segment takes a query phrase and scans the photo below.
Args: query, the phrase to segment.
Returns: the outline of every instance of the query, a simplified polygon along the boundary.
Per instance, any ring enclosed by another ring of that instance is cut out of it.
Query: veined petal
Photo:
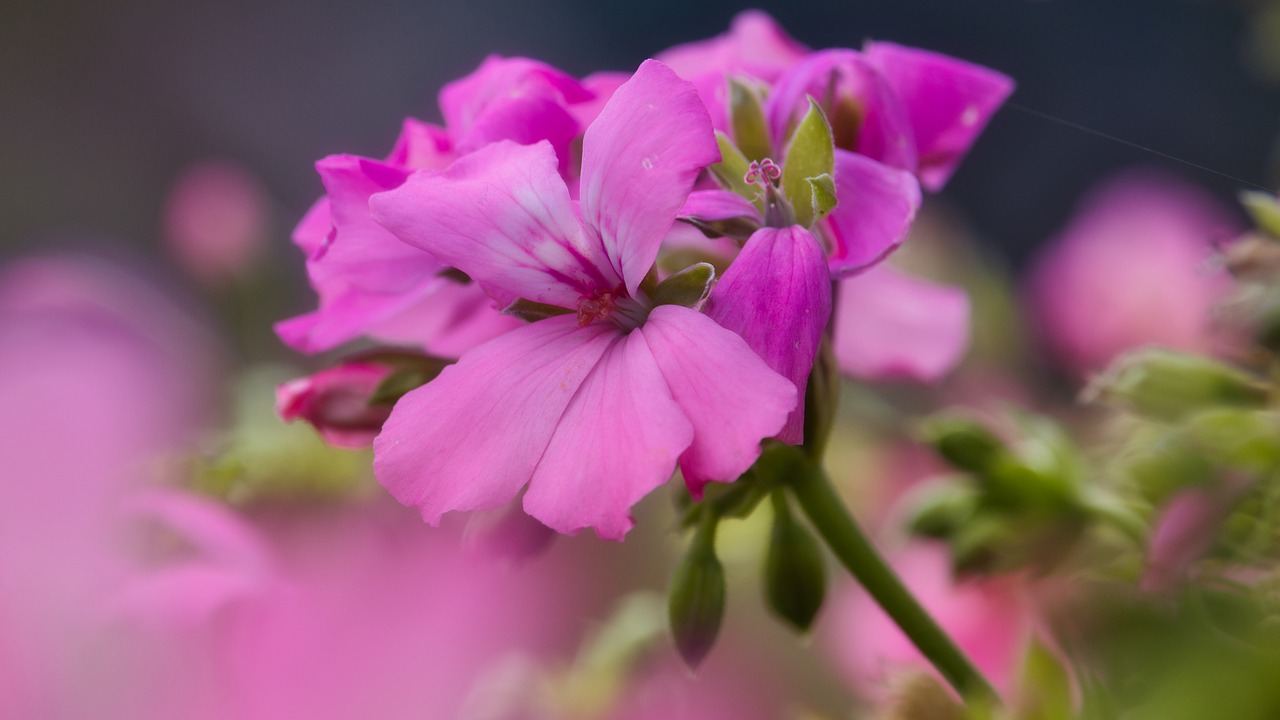
[[[511,500],[532,477],[564,413],[582,383],[619,334],[612,326],[600,323],[580,328],[573,316],[560,316],[520,327],[468,352],[459,362],[445,369],[436,379],[401,398],[374,443],[374,469],[379,482],[402,503],[416,507],[428,523],[435,524],[446,511],[491,508]]]
[[[620,540],[631,527],[630,507],[671,477],[679,456],[693,441],[693,428],[672,396],[641,331],[617,339],[592,370],[566,410],[538,466],[523,501],[526,511],[560,533],[572,533],[584,527],[594,527],[601,537]]]
[[[883,264],[865,273],[843,280],[840,284],[834,347],[841,370],[854,377],[868,380],[907,379],[925,382],[938,379],[959,364],[968,345],[970,310],[969,300],[963,290],[930,282],[904,274]]]
[[[721,326],[737,333],[768,366],[789,380],[802,398],[831,312],[831,284],[823,250],[815,238],[801,226],[785,228],[762,228],[754,233],[716,285],[707,303],[706,313]],[[777,438],[796,445],[803,441],[804,403],[798,403]]]
[[[566,185],[557,172],[557,157],[547,141],[524,147],[507,141],[495,143],[458,160],[444,173],[415,173],[398,189],[372,197],[371,206],[376,219],[404,242],[428,252],[443,264],[460,270],[482,286],[503,307],[519,297],[573,309],[581,298],[614,289],[621,283],[598,239],[583,226],[575,213]]]
[[[663,305],[654,309],[641,329],[671,393],[694,428],[693,442],[680,458],[680,466],[691,491],[698,495],[707,482],[733,482],[752,465],[761,452],[760,441],[779,433],[799,398],[793,383],[770,369],[740,337],[697,311],[674,305]]]
[[[689,217],[709,221],[727,220],[737,218],[748,218],[759,220],[759,211],[752,203],[736,193],[729,190],[697,190],[690,194],[678,213],[678,217]]]
[[[785,147],[785,140],[808,109],[808,97],[813,97],[823,108],[831,124],[837,148],[859,153],[898,168],[916,171],[917,155],[910,123],[903,107],[885,77],[861,54],[852,50],[825,50],[811,54],[778,79],[768,98],[766,110],[776,147]]]
[[[837,205],[823,224],[832,245],[829,249],[829,262],[832,273],[837,276],[861,270],[881,260],[898,247],[906,237],[921,201],[918,183],[911,173],[893,168],[861,155],[837,149],[835,159],[835,177]]]
[[[623,278],[628,293],[633,294],[654,262],[664,235],[671,227],[700,170],[720,159],[709,117],[694,87],[657,61],[647,59],[627,82],[618,88],[584,136],[580,195],[583,217],[598,233],[616,273]]]
[[[996,71],[941,54],[884,42],[870,42],[865,49],[866,58],[882,72],[903,104],[912,128],[919,159],[918,173],[924,186],[933,192],[941,189],[990,119],[1015,88],[1012,79]]]

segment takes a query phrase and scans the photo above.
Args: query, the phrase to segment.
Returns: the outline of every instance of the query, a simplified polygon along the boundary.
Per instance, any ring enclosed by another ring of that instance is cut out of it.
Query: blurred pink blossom
[[[890,563],[917,599],[1001,693],[1012,692],[1021,653],[1033,627],[1028,611],[1012,577],[958,581],[953,578],[946,547],[920,543],[906,547],[890,556]],[[826,642],[846,680],[858,691],[872,699],[881,699],[890,678],[905,671],[933,671],[909,640],[862,589],[848,582],[833,595]]]
[[[1198,352],[1213,351],[1216,340],[1211,321],[1212,310],[1227,288],[1227,274],[1210,262],[1215,244],[1235,237],[1237,226],[1225,210],[1201,190],[1171,178],[1144,171],[1129,171],[1102,184],[1085,197],[1071,221],[1041,252],[1030,276],[1029,289],[1038,330],[1048,350],[1067,370],[1082,376],[1100,370],[1124,351],[1148,345]]]
[[[206,161],[186,167],[175,181],[166,200],[163,219],[163,238],[169,252],[186,272],[200,281],[211,284],[227,281],[245,273],[261,253],[269,233],[267,200],[264,189],[255,177],[239,165],[223,161]]]

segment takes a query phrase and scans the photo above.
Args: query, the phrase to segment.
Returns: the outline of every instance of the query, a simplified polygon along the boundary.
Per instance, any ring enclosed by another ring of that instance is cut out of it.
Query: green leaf
[[[833,176],[825,173],[820,176],[805,178],[810,187],[813,212],[813,222],[820,220],[832,211],[838,205]]]
[[[772,493],[774,520],[765,565],[764,579],[767,605],[777,615],[799,631],[804,632],[810,628],[822,605],[826,591],[826,569],[821,547],[811,531],[792,517],[784,492],[779,488]]]
[[[791,137],[783,163],[782,188],[796,215],[797,222],[807,228],[815,220],[813,192],[807,179],[825,175],[832,175],[834,171],[834,146],[831,128],[823,111],[813,99],[809,98],[810,107]]]
[[[716,275],[715,267],[708,263],[698,263],[676,273],[663,280],[654,290],[652,298],[655,305],[679,305],[687,307],[697,307],[703,302],[709,293]]]
[[[1251,217],[1257,228],[1272,238],[1280,240],[1280,198],[1270,194],[1258,191],[1243,191],[1238,198]]]
[[[748,170],[750,162],[739,148],[722,132],[716,131],[715,135],[721,155],[721,161],[708,169],[724,188],[732,191],[749,200],[756,201],[758,193],[757,189],[745,181],[745,176]]]
[[[504,310],[505,314],[512,315],[528,322],[533,322],[555,316],[572,313],[571,310],[557,306],[532,301],[521,298],[515,301]]]
[[[772,151],[768,128],[760,98],[755,89],[738,79],[730,79],[728,83],[731,115],[731,125],[737,146],[749,161],[760,160],[771,156]]]

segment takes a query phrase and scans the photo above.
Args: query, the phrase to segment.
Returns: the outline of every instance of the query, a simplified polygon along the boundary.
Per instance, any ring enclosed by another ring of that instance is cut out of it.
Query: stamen
[[[759,185],[763,188],[767,185],[771,185],[781,177],[782,173],[781,169],[771,158],[765,158],[759,161],[753,161],[749,164],[748,169],[744,177],[744,182],[753,185]]]
[[[578,326],[583,327],[594,322],[609,318],[613,313],[615,306],[615,294],[607,291],[591,298],[585,298],[580,301],[577,312]]]

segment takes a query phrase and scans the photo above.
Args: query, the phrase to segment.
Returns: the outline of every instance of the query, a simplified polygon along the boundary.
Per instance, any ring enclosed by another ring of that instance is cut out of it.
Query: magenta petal
[[[569,533],[592,526],[602,538],[620,540],[632,526],[629,508],[672,476],[677,460],[693,440],[694,430],[671,394],[642,332],[636,331],[617,339],[584,381],[562,417],[554,435],[535,472],[524,501],[526,511],[560,533]]]
[[[716,285],[707,303],[706,313],[722,326],[737,333],[771,368],[792,382],[798,395],[802,397],[831,312],[831,285],[823,250],[811,234],[799,225],[786,228],[762,228],[754,233]],[[804,403],[798,403],[777,438],[796,445],[803,441]]]
[[[314,259],[323,254],[332,240],[333,224],[328,197],[322,197],[312,205],[297,224],[292,233],[292,241],[304,254],[308,260]]]
[[[990,119],[1014,89],[1014,83],[1009,77],[990,69],[940,54],[885,42],[870,42],[865,49],[866,58],[883,73],[902,102],[911,123],[919,160],[918,172],[924,186],[933,192],[941,189]]]
[[[398,189],[372,197],[371,206],[376,219],[404,242],[428,252],[445,265],[459,269],[481,285],[503,307],[519,297],[574,309],[581,298],[616,289],[620,281],[602,247],[577,218],[565,183],[557,173],[557,157],[548,142],[525,146],[503,141],[488,146],[457,161],[444,173],[416,173]]]
[[[630,75],[624,72],[610,71],[601,71],[587,76],[581,80],[582,86],[594,95],[589,101],[574,104],[568,108],[578,121],[581,127],[588,127],[596,118],[617,89],[629,79]]]
[[[387,160],[388,164],[411,169],[442,170],[452,162],[455,156],[452,142],[446,130],[438,126],[411,118],[406,118],[403,123],[401,132]]]
[[[418,508],[425,520],[434,525],[446,511],[492,508],[510,501],[531,478],[555,432],[560,419],[582,383],[618,335],[614,328],[603,323],[579,328],[573,316],[561,316],[526,325],[471,350],[430,383],[407,394],[397,404],[374,443],[374,469],[379,482],[400,502]]]
[[[708,221],[728,220],[741,217],[759,219],[760,212],[752,203],[736,193],[725,190],[701,190],[691,192],[678,213],[680,217],[688,217]]]
[[[829,262],[832,274],[838,276],[863,269],[881,260],[900,245],[907,235],[921,201],[921,195],[917,181],[910,173],[887,166],[864,156],[837,150],[835,164],[835,178],[838,204],[824,223],[831,243]]]
[[[598,232],[609,257],[629,293],[633,295],[656,258],[662,239],[674,222],[701,169],[720,160],[709,117],[693,86],[658,61],[646,60],[628,82],[619,87],[584,136],[580,197],[583,216]]]
[[[707,482],[733,482],[759,457],[761,441],[779,432],[799,399],[794,384],[769,368],[742,338],[697,311],[674,305],[662,305],[654,309],[641,329],[672,395],[694,428],[693,442],[680,458],[680,466],[691,491],[698,495]]]
[[[917,169],[917,155],[909,119],[904,108],[885,77],[861,54],[855,51],[841,49],[815,52],[779,78],[768,98],[766,113],[777,147],[783,147],[785,138],[808,109],[808,96],[822,103],[829,117],[835,118],[831,102],[851,103],[857,107],[860,119],[852,146],[844,145],[846,133],[835,127],[837,144],[841,149],[853,151],[897,168],[913,171]]]
[[[772,81],[789,67],[803,58],[807,52],[807,48],[793,39],[767,13],[757,10],[747,10],[735,16],[727,33],[705,40],[678,45],[662,52],[658,58],[681,76],[691,80],[700,76],[717,74],[722,78],[729,73],[745,73],[766,81]]]
[[[558,157],[560,173],[566,173],[569,167],[571,142],[581,133],[582,126],[572,110],[573,104],[591,101],[595,94],[571,76],[543,63],[525,58],[505,58],[491,55],[470,75],[447,85],[440,93],[440,104],[458,154],[470,153],[496,141],[508,140],[523,144],[532,144],[542,140],[550,142]]]
[[[865,273],[842,281],[838,291],[837,321],[834,341],[837,359],[842,370],[854,377],[867,380],[904,379],[933,382],[959,364],[968,345],[970,313],[969,301],[963,290],[933,283],[905,275],[886,265],[881,265]]]

